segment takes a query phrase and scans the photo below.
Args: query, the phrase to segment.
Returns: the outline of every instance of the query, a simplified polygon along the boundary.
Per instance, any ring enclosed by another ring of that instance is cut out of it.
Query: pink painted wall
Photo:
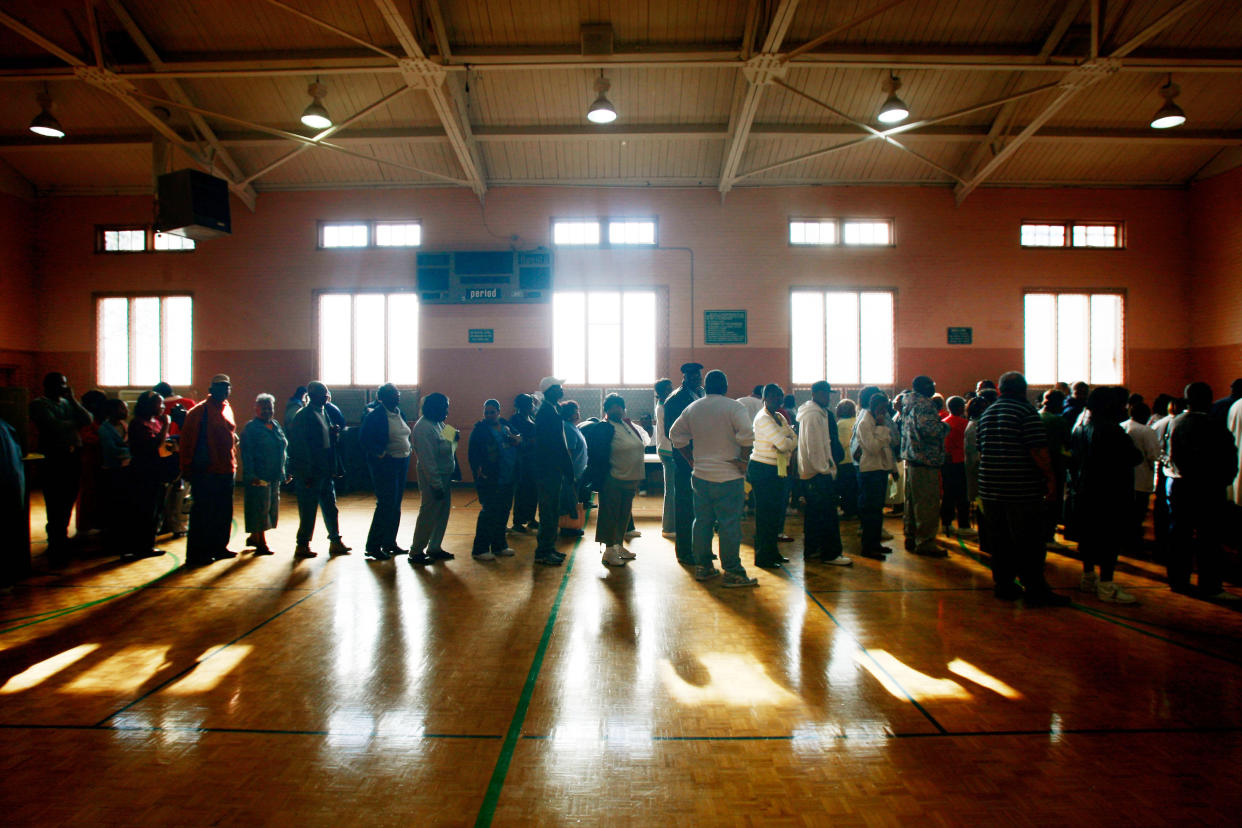
[[[1189,339],[1192,366],[1196,377],[1208,381],[1220,397],[1225,395],[1232,380],[1242,376],[1242,167],[1194,185],[1191,192],[1189,261],[1192,276],[1187,284],[1192,322]]]
[[[35,206],[33,200],[26,200],[0,192],[0,366],[4,366],[0,379],[11,375],[14,385],[39,385],[33,374],[38,348],[35,280],[33,271],[34,261]]]

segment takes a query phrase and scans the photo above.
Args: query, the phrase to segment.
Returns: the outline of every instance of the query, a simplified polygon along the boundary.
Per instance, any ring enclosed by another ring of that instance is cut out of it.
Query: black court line
[[[102,727],[111,719],[123,713],[192,671],[198,666],[294,608],[336,582],[330,581],[312,592],[304,596],[243,633],[232,640],[222,645],[207,655],[166,680],[96,723],[96,727]]]

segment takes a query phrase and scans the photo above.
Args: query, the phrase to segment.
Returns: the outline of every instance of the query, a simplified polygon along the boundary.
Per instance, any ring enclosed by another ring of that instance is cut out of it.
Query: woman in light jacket
[[[274,418],[276,401],[273,395],[264,393],[257,396],[255,402],[255,416],[244,428],[240,437],[244,491],[244,510],[245,528],[248,533],[246,544],[254,549],[254,556],[273,555],[266,542],[265,531],[276,528],[279,513],[281,484],[288,481],[286,470],[288,441],[281,426]]]
[[[882,545],[882,512],[890,476],[895,477],[897,472],[893,443],[894,428],[892,424],[888,399],[883,393],[877,392],[867,401],[863,414],[857,420],[851,451],[858,458],[859,482],[859,514],[862,530],[862,556],[881,561],[891,549]]]
[[[418,463],[417,477],[420,494],[420,506],[408,558],[410,565],[418,566],[455,558],[453,554],[444,550],[442,544],[451,511],[451,482],[454,470],[458,431],[445,423],[451,403],[446,395],[436,392],[425,396],[422,406],[422,415],[416,423],[412,432],[412,444]]]
[[[360,443],[366,458],[376,497],[376,503],[365,547],[366,560],[379,561],[389,560],[394,554],[404,554],[405,550],[398,548],[397,540],[410,456],[412,452],[410,427],[399,405],[402,393],[394,384],[388,383],[377,389],[377,402],[364,417],[360,433]]]
[[[625,401],[620,395],[610,394],[603,403],[605,420],[589,426],[587,434],[588,460],[587,478],[600,493],[599,509],[597,519],[596,541],[605,545],[602,561],[606,566],[622,566],[636,556],[622,545],[632,517],[632,503],[639,484],[645,477],[644,454],[647,436],[625,416]]]
[[[755,497],[756,525],[754,539],[755,565],[764,568],[775,568],[787,560],[778,550],[778,540],[782,515],[786,507],[786,486],[791,458],[798,445],[796,434],[785,416],[780,413],[785,396],[780,385],[770,384],[764,387],[763,406],[754,419],[755,440],[747,471],[747,479],[751,484]]]

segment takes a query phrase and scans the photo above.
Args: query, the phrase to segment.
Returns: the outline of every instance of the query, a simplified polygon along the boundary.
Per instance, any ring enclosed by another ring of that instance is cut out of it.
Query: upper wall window
[[[792,219],[789,223],[789,241],[790,245],[823,246],[893,246],[893,224],[892,220],[823,218],[812,219]]]
[[[1024,296],[1025,358],[1024,371],[1029,382],[1035,385],[1051,385],[1059,381],[1073,382],[1081,380],[1093,385],[1123,383],[1124,308],[1122,295],[1118,293],[1080,293],[1032,292]]]
[[[96,229],[96,251],[103,253],[129,253],[153,251],[187,251],[195,249],[195,242],[191,239],[155,231],[149,225],[128,225],[126,226],[101,226]]]
[[[327,249],[381,247],[417,247],[422,245],[421,223],[414,221],[356,221],[352,222],[320,222],[319,227],[319,248]]]
[[[419,306],[417,294],[410,292],[325,292],[318,296],[318,320],[319,378],[329,385],[354,385],[377,386],[389,382],[405,386],[417,385],[418,379],[419,349]]]
[[[150,387],[163,380],[175,386],[191,385],[192,380],[192,298],[187,295],[123,296],[97,298],[97,382],[104,387]]]
[[[842,385],[874,384],[891,385],[895,379],[895,353],[894,349],[895,309],[894,293],[890,291],[812,291],[796,290],[791,293],[791,346],[792,382],[797,385],[808,385],[820,380]]]
[[[1033,247],[1120,248],[1124,246],[1123,224],[1116,222],[1071,222],[1023,222],[1020,231],[1020,242],[1022,247]]]
[[[655,218],[619,218],[615,219],[588,219],[554,220],[552,226],[553,243],[558,246],[597,246],[608,247],[631,246],[655,246],[657,242],[657,229]],[[607,228],[606,236],[602,230],[606,224]]]

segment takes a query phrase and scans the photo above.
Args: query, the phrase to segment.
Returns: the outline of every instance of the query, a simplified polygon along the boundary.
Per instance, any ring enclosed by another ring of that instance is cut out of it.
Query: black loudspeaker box
[[[199,241],[212,239],[231,233],[228,184],[225,180],[194,169],[183,169],[158,177],[156,231],[178,235]]]

